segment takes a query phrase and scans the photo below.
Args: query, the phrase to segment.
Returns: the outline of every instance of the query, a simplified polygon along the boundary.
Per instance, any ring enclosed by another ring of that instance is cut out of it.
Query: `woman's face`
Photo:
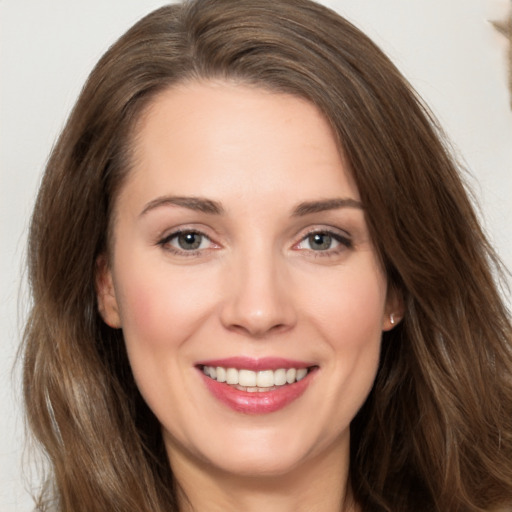
[[[133,166],[116,202],[113,247],[107,266],[100,258],[97,282],[100,309],[107,324],[122,328],[133,373],[143,396],[161,423],[165,442],[172,465],[209,466],[241,475],[276,475],[334,456],[348,461],[349,424],[369,393],[377,370],[382,331],[391,328],[389,314],[397,312],[397,300],[388,296],[386,279],[370,238],[359,194],[326,120],[312,104],[293,96],[228,83],[193,83],[169,89],[157,97],[141,120],[136,133]]]

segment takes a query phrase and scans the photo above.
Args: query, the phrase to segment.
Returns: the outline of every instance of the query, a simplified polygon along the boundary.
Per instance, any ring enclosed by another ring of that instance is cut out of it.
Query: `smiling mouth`
[[[314,366],[303,368],[280,368],[275,370],[267,369],[269,370],[254,371],[246,369],[240,369],[228,367],[202,365],[200,368],[206,376],[215,381],[220,383],[224,383],[240,391],[251,392],[269,392],[293,384],[302,380],[312,371],[318,367]]]

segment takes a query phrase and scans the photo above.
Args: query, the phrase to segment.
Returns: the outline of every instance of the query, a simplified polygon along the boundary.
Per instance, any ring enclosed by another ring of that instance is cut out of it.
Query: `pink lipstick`
[[[257,359],[242,357],[229,358],[203,361],[196,365],[207,388],[215,398],[235,411],[247,414],[265,414],[277,411],[285,407],[300,397],[309,386],[318,367],[312,363],[279,358],[267,358]]]

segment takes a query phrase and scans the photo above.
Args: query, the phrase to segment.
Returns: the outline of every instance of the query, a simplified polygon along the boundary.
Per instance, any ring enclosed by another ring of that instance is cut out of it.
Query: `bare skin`
[[[171,466],[182,491],[182,510],[189,511],[355,512],[349,485],[350,423],[368,395],[377,371],[382,331],[392,329],[391,314],[397,322],[403,312],[400,300],[391,294],[371,240],[359,194],[326,120],[313,105],[296,97],[228,83],[189,83],[167,90],[156,98],[138,126],[134,165],[116,202],[113,253],[99,261],[98,296],[101,312],[108,325],[122,328],[134,376],[145,400],[160,421]],[[291,396],[271,410],[254,400],[248,385],[220,383],[207,374],[209,361],[231,360],[245,357],[251,365],[277,360],[309,370],[303,381],[273,387],[262,396]]]

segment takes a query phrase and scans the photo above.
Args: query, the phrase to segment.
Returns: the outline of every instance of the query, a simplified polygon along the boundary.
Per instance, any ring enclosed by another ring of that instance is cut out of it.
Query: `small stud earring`
[[[391,325],[395,325],[395,320],[394,315],[392,312],[390,315],[390,321]]]

